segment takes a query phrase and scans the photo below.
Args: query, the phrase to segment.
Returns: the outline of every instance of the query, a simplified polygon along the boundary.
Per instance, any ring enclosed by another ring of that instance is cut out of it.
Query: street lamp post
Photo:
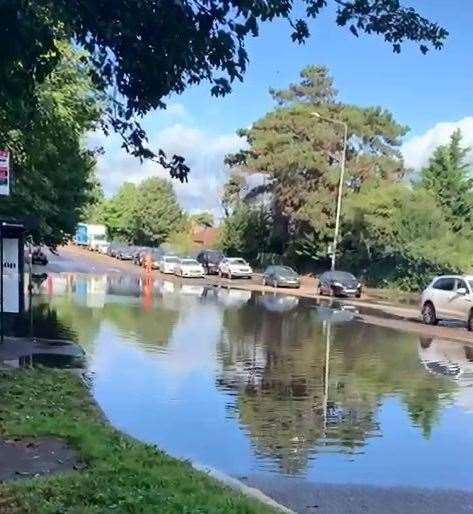
[[[341,209],[343,188],[346,160],[346,154],[348,134],[348,124],[342,121],[325,117],[321,115],[317,112],[313,112],[312,115],[318,118],[335,124],[342,125],[344,130],[343,143],[343,150],[340,162],[340,175],[338,188],[337,201],[336,217],[334,235],[331,256],[331,270],[334,271],[336,262],[336,254],[339,236],[340,225]]]

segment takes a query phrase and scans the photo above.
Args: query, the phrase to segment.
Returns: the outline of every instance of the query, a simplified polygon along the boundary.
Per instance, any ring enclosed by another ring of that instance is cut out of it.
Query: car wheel
[[[472,330],[473,332],[473,308],[470,312],[467,323],[467,330],[471,332]]]
[[[436,325],[438,322],[435,309],[433,304],[430,302],[426,302],[423,307],[422,312],[422,318],[424,323],[428,325]]]

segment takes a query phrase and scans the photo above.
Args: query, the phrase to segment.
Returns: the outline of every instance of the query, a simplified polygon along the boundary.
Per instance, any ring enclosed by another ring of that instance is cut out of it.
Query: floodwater
[[[73,336],[84,346],[95,398],[114,425],[141,440],[155,444],[172,455],[209,465],[235,476],[262,475],[303,478],[318,483],[344,483],[473,489],[473,346],[365,325],[354,320],[354,312],[283,295],[261,294],[167,281],[153,281],[130,275],[95,276],[64,274],[48,277],[35,301],[35,330],[46,336]]]

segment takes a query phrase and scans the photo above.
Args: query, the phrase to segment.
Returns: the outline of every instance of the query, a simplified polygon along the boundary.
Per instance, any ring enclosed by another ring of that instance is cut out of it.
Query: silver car
[[[456,320],[466,322],[468,330],[473,331],[473,276],[464,276],[451,275],[436,277],[423,292],[421,299],[421,310],[424,323],[432,325],[436,324],[441,320]]]

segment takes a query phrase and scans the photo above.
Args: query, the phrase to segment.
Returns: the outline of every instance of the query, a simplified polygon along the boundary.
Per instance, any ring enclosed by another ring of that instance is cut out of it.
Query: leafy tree
[[[247,171],[266,174],[273,197],[273,215],[283,226],[286,233],[286,251],[316,260],[323,258],[327,255],[327,248],[332,239],[343,139],[340,126],[314,117],[312,113],[317,112],[323,117],[345,122],[348,126],[348,139],[346,180],[358,188],[365,182],[380,177],[393,181],[401,180],[405,172],[399,149],[401,138],[408,129],[396,123],[389,112],[379,107],[364,108],[339,102],[328,70],[321,66],[311,66],[302,70],[300,83],[290,85],[286,90],[270,92],[279,106],[250,127],[239,132],[247,139],[248,149],[227,157],[227,164]],[[345,188],[345,193],[349,194],[351,188]]]
[[[330,4],[337,6],[336,23],[349,29],[355,35],[366,32],[381,35],[398,53],[405,40],[416,41],[424,54],[430,45],[440,49],[447,35],[446,30],[424,18],[413,9],[404,7],[398,1],[388,0],[303,0],[302,19],[294,19],[295,6],[290,2],[279,0],[260,2],[221,1],[217,0],[166,2],[155,0],[142,0],[135,2],[116,0],[112,8],[107,0],[86,0],[79,2],[64,0],[0,0],[0,47],[2,51],[0,70],[0,112],[10,113],[25,104],[35,106],[36,98],[32,93],[37,85],[48,78],[60,60],[57,49],[58,39],[73,40],[75,45],[89,51],[84,57],[93,68],[95,84],[113,99],[106,109],[105,127],[123,135],[125,148],[137,156],[156,160],[170,169],[172,175],[184,179],[189,170],[179,156],[167,160],[161,151],[157,154],[146,147],[146,135],[135,119],[155,108],[164,107],[163,99],[172,93],[182,93],[187,86],[209,80],[214,96],[229,93],[233,80],[242,80],[248,60],[245,44],[247,36],[257,36],[261,22],[282,18],[289,21],[294,41],[303,42],[309,35],[307,19],[314,18]],[[19,126],[14,117],[10,117],[12,130]]]
[[[105,217],[105,222],[107,226],[109,234],[112,239],[116,239],[131,243],[137,242],[137,233],[141,225],[140,220],[140,200],[137,185],[125,182],[117,192],[105,205],[103,209]]]
[[[37,84],[32,92],[38,107],[29,111],[27,103],[23,106],[16,104],[4,112],[0,107],[0,147],[6,146],[14,151],[14,182],[12,195],[1,200],[0,214],[30,219],[34,227],[32,232],[36,241],[52,246],[63,243],[73,234],[77,223],[83,215],[85,207],[91,202],[95,193],[94,154],[83,146],[84,135],[96,127],[102,112],[102,100],[93,86],[88,67],[83,62],[83,54],[64,43],[58,43],[56,48],[58,63],[53,71],[41,84]],[[12,118],[16,116],[21,126],[13,129]]]
[[[104,191],[100,181],[94,172],[89,181],[90,184],[89,199],[88,203],[84,207],[81,216],[82,220],[89,223],[104,223],[106,202]]]
[[[222,229],[221,246],[224,252],[229,255],[241,256],[253,261],[257,258],[259,253],[268,251],[270,234],[270,214],[263,208],[253,208],[241,201],[236,207],[230,216],[225,219]]]
[[[451,272],[461,272],[470,268],[473,246],[469,240],[452,232],[450,224],[441,208],[436,203],[430,192],[422,188],[413,189],[404,184],[391,184],[383,182],[368,185],[357,195],[352,196],[346,206],[347,216],[346,232],[351,235],[344,240],[344,256],[345,264],[353,269],[365,269],[368,280],[381,285],[396,285],[405,289],[418,289],[424,287],[433,275]]]
[[[213,227],[214,223],[214,218],[212,213],[210,212],[201,212],[191,216],[191,221],[198,225],[200,225],[206,227]]]
[[[145,244],[154,245],[158,245],[164,242],[173,231],[181,231],[185,220],[181,209],[178,204],[172,184],[168,181],[157,177],[153,177],[145,180],[137,187],[139,226],[137,233],[137,240]]]
[[[226,183],[224,187],[222,198],[222,207],[226,216],[229,216],[232,211],[240,201],[242,199],[243,191],[245,184],[245,179],[242,175],[238,174],[232,174]]]
[[[470,166],[465,161],[469,149],[461,146],[462,135],[460,129],[452,133],[449,144],[438,146],[435,150],[426,167],[422,169],[420,176],[420,185],[431,192],[444,211],[446,216],[452,227],[456,231],[466,230],[470,232],[473,228],[473,180]]]

